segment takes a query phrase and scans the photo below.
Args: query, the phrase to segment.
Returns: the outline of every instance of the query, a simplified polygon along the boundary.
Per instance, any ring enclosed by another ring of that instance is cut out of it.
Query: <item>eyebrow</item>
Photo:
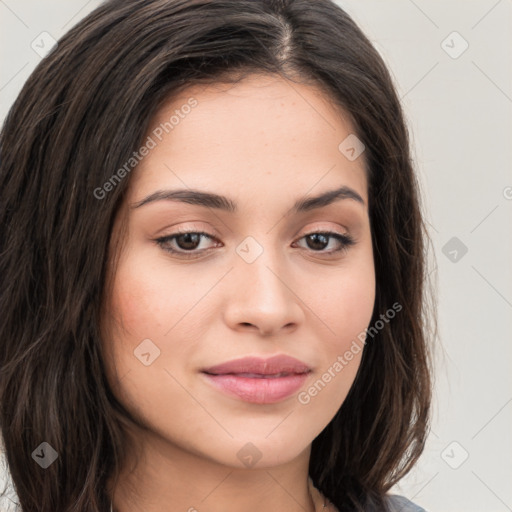
[[[149,195],[143,199],[131,205],[132,209],[139,208],[147,204],[159,201],[176,201],[222,210],[231,213],[236,213],[238,209],[236,203],[227,197],[213,193],[190,189],[181,189],[177,190],[159,190]],[[337,201],[348,199],[356,201],[364,206],[365,202],[361,196],[352,188],[345,186],[340,187],[340,188],[324,192],[316,196],[306,196],[297,200],[287,214],[305,212],[327,206]]]

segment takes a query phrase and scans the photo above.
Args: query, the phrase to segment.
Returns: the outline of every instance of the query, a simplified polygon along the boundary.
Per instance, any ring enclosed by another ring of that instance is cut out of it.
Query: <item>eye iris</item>
[[[198,246],[200,241],[201,235],[197,233],[185,233],[176,237],[176,241],[178,245],[181,249],[190,250],[194,249]],[[184,240],[184,244],[180,242]],[[187,244],[193,245],[191,246]]]
[[[328,236],[327,238],[324,234],[318,233],[315,233],[308,235],[307,240],[308,245],[310,248],[320,250],[326,248],[324,247],[328,245]],[[312,245],[308,242],[313,241],[313,245]]]

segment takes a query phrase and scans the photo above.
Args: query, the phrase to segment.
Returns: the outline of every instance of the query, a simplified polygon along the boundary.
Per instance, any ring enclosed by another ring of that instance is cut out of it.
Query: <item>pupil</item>
[[[328,245],[327,238],[325,235],[317,233],[311,235],[309,235],[308,240],[308,245],[313,249],[321,249],[325,248],[326,245]],[[313,243],[313,247],[309,243],[312,239]],[[321,241],[318,243],[319,238]]]
[[[200,240],[200,235],[196,233],[187,233],[180,235],[177,239],[178,245],[183,249],[195,249],[198,244]],[[183,244],[179,241],[184,240],[185,240],[184,244]],[[190,244],[192,245],[187,245]]]

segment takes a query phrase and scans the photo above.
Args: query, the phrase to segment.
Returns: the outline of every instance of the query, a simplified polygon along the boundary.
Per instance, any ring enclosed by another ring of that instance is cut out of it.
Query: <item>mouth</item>
[[[224,375],[234,375],[238,377],[255,378],[268,379],[272,379],[284,377],[287,377],[291,375],[301,375],[298,373],[294,373],[282,372],[275,374],[269,374],[247,373],[231,373],[217,374],[215,373],[203,372],[209,375],[217,375],[215,376]]]
[[[261,358],[249,357],[228,362],[205,369],[201,372],[209,384],[227,395],[236,397],[250,403],[259,404],[269,404],[279,402],[289,397],[301,388],[312,370],[308,365],[292,357],[280,355],[265,359]]]

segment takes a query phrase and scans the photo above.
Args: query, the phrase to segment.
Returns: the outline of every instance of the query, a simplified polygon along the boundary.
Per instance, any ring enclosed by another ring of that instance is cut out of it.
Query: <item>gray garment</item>
[[[389,495],[389,501],[390,507],[393,512],[426,512],[424,509],[402,496],[396,495]]]

